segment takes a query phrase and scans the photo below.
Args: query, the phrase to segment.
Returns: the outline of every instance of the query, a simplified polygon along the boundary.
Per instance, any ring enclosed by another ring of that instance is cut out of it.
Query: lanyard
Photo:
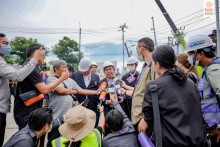
[[[145,64],[142,70],[137,79],[136,84],[137,85],[141,76],[143,72],[147,66],[147,64]]]

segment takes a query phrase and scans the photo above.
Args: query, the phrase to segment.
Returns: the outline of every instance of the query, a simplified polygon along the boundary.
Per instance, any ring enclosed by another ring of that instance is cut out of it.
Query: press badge
[[[136,78],[133,76],[129,76],[131,77],[127,78],[127,80],[129,83],[133,82]]]

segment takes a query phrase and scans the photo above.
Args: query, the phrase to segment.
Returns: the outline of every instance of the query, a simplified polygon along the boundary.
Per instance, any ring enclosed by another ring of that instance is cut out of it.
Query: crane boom
[[[184,38],[179,31],[169,15],[164,7],[160,1],[161,0],[155,0],[158,6],[162,12],[162,13],[170,26],[171,27],[173,32],[174,32],[174,36],[177,38],[181,45],[184,50],[186,50],[185,47],[185,45],[186,43]]]

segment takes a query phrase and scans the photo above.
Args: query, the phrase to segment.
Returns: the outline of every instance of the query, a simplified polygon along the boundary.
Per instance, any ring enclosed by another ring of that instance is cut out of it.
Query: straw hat
[[[67,112],[64,116],[64,124],[62,124],[59,128],[59,130],[60,134],[70,141],[72,142],[76,142],[84,138],[85,137],[94,129],[96,120],[96,115],[93,111],[86,108],[82,106],[79,105],[75,107],[67,111]]]
[[[48,73],[47,74],[47,75],[52,77],[55,76],[55,71],[54,73],[53,65],[50,65],[50,69]]]

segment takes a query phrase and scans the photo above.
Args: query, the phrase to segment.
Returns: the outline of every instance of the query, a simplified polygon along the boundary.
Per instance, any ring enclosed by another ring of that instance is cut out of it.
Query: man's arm
[[[211,85],[211,86],[213,89],[216,95],[220,96],[220,71],[219,64],[214,64],[212,65],[211,65],[207,68],[206,73],[207,80],[208,80]]]
[[[122,109],[117,99],[115,99],[115,95],[114,94],[110,94],[110,98],[113,103],[113,105],[115,109],[116,110],[120,111],[122,113],[124,120],[125,123],[128,124],[133,124],[131,122],[125,113]]]
[[[63,72],[60,78],[53,82],[47,85],[46,86],[44,82],[39,83],[34,85],[40,92],[42,94],[46,94],[50,92],[54,89],[64,80],[68,78],[69,78],[69,74],[65,72]]]
[[[98,95],[98,90],[90,90],[84,89],[78,88],[80,89],[76,89],[77,93],[84,95]]]
[[[0,61],[0,77],[6,78],[10,80],[19,81],[23,81],[35,68],[37,64],[39,59],[43,57],[40,56],[44,56],[43,55],[42,51],[38,50],[36,50],[34,54],[34,57],[27,63],[29,64],[24,65],[22,68],[18,69],[13,68],[12,66],[8,64],[4,61]]]
[[[104,106],[102,105],[103,106],[98,105],[99,109],[100,113],[99,111],[100,115],[98,127],[99,125],[102,129],[103,131],[105,126],[105,121],[104,110]]]
[[[63,95],[76,94],[77,92],[78,91],[74,89],[72,90],[67,89],[63,87],[57,87],[54,92],[58,94]]]

